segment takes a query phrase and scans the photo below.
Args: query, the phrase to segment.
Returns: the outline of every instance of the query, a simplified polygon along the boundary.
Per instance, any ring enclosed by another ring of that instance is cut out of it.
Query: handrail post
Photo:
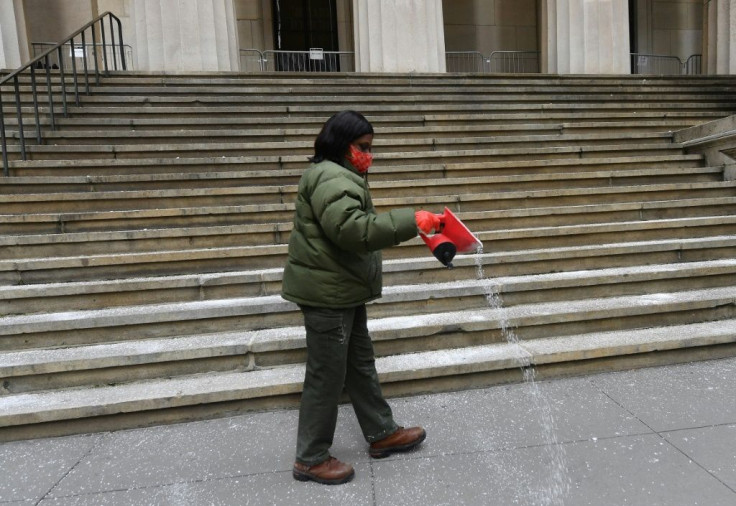
[[[97,48],[95,28],[93,23],[92,27],[92,39],[93,51],[95,71],[95,83],[98,87],[100,83],[99,70],[99,65],[97,52]]]
[[[63,54],[62,47],[64,46],[59,46],[58,51],[57,49],[59,61],[60,82],[62,95],[63,115],[64,117],[68,117],[68,108],[66,92],[65,79],[64,67],[63,60]]]
[[[31,85],[32,91],[34,112],[34,116],[36,127],[36,132],[37,142],[40,146],[42,143],[41,128],[40,124],[39,113],[38,99],[37,92],[37,86],[34,66],[31,66],[30,70],[31,72]]]
[[[113,63],[114,70],[118,71],[118,64],[116,56],[116,49],[114,28],[112,16],[109,16],[110,33],[111,43],[111,52]]]
[[[102,49],[103,61],[104,65],[105,77],[109,75],[108,61],[106,49],[106,36],[104,23],[104,19],[100,19],[100,24],[102,43]]]
[[[86,86],[85,94],[88,95],[90,94],[89,77],[87,51],[85,32],[86,31],[82,31],[81,36],[82,40],[83,54],[83,63],[85,79],[85,88]]]
[[[51,130],[55,130],[55,116],[54,111],[53,96],[51,88],[50,69],[48,55],[46,55],[45,60],[46,79],[49,109],[49,114]]]
[[[0,86],[0,144],[2,148],[3,174],[5,177],[9,177],[9,164],[7,152],[7,145],[5,128],[3,108],[2,105],[2,90]]]
[[[74,36],[71,40],[71,50],[72,72],[74,85],[75,99],[75,104],[78,108],[80,106],[79,95],[79,88],[77,72],[76,59],[76,50],[74,44]]]
[[[118,25],[119,43],[120,51],[121,67],[123,71],[127,70],[126,60],[124,50],[124,44],[123,37],[122,24],[119,18],[116,18],[117,24]],[[111,22],[112,24],[112,17]]]
[[[22,110],[20,98],[19,85],[19,81],[18,76],[14,76],[14,84],[15,98],[18,126],[19,138],[21,150],[22,157],[23,161],[27,159],[25,143],[24,130],[22,115]]]

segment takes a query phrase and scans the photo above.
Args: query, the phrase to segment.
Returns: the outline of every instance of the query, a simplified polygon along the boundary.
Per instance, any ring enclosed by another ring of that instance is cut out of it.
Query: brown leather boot
[[[402,452],[410,450],[420,444],[426,437],[426,433],[424,429],[420,427],[413,427],[406,429],[400,426],[397,431],[385,438],[376,442],[370,444],[369,455],[374,458],[384,458],[395,452]]]
[[[354,470],[351,465],[344,463],[333,457],[329,457],[328,459],[311,467],[297,462],[293,466],[293,476],[296,480],[303,481],[314,481],[322,484],[333,485],[345,483],[351,480],[354,476]]]

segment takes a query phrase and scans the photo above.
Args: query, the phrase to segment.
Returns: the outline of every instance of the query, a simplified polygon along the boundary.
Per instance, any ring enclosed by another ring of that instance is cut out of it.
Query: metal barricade
[[[676,56],[671,56],[636,53],[631,53],[631,70],[632,74],[669,75],[680,75],[684,74],[682,61]]]
[[[336,51],[324,51],[318,48],[307,51],[297,51],[240,49],[240,67],[243,72],[283,71],[288,72],[355,72],[355,56],[354,52]],[[447,51],[446,56],[446,71],[450,73],[540,73],[540,51],[492,51],[488,57],[477,51]],[[702,55],[691,55],[684,64],[677,56],[631,53],[631,74],[674,75],[696,75],[702,73]]]
[[[702,54],[696,54],[690,56],[685,63],[686,75],[698,75],[702,74]]]
[[[245,72],[252,73],[264,71],[264,55],[260,50],[254,49],[242,49],[239,51],[240,57],[240,71]]]
[[[477,51],[448,51],[446,55],[446,72],[452,73],[538,73],[540,68],[539,61],[539,51],[494,51],[487,57]]]
[[[481,53],[476,51],[451,51],[446,53],[446,72],[463,73],[480,73],[484,72],[484,63],[485,59]]]
[[[53,53],[49,59],[49,63],[52,69],[56,69],[60,67],[60,57],[65,68],[72,68],[74,63],[81,68],[83,60],[92,58],[95,53],[108,61],[110,66],[115,69],[122,68],[122,58],[124,57],[127,70],[133,70],[132,63],[132,47],[126,44],[121,48],[115,45],[98,43],[94,44],[88,43],[83,44],[79,42],[74,43],[69,42],[62,44],[62,51]],[[33,56],[34,58],[57,45],[57,43],[49,42],[32,42]]]
[[[355,57],[353,52],[337,51],[326,51],[317,48],[306,51],[296,51],[268,50],[263,52],[262,71],[305,72],[355,72]]]
[[[344,51],[327,51],[317,48],[308,51],[260,50],[250,48],[240,50],[240,69],[244,72],[355,72],[355,53]],[[538,73],[540,68],[539,51],[495,51],[488,57],[477,51],[448,51],[446,55],[446,71],[452,73]]]
[[[491,73],[540,73],[540,51],[493,51],[487,59],[487,71]]]

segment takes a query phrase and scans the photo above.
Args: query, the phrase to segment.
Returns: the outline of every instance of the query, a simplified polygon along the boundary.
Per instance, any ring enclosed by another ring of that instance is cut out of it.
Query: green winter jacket
[[[336,308],[353,307],[380,297],[382,285],[381,249],[398,244],[417,235],[414,210],[410,208],[395,209],[387,213],[376,214],[366,181],[346,160],[345,167],[329,161],[322,161],[309,167],[302,176],[299,184],[293,229],[290,238],[287,262],[283,273],[282,294],[283,298],[301,305]]]

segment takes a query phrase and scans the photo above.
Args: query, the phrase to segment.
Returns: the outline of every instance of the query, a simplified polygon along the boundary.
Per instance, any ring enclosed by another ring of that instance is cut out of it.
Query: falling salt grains
[[[564,448],[558,441],[556,435],[554,416],[548,399],[544,396],[535,380],[536,371],[528,354],[523,348],[520,341],[509,320],[508,311],[504,308],[500,294],[492,280],[486,277],[483,266],[483,249],[481,245],[476,252],[475,258],[476,266],[476,277],[482,284],[487,304],[492,309],[497,310],[501,332],[507,342],[519,348],[519,352],[516,356],[526,384],[529,388],[535,409],[540,417],[544,441],[543,450],[544,456],[548,463],[548,472],[540,489],[536,491],[530,491],[529,504],[549,506],[562,506],[570,487],[570,480],[567,474],[566,458]]]

